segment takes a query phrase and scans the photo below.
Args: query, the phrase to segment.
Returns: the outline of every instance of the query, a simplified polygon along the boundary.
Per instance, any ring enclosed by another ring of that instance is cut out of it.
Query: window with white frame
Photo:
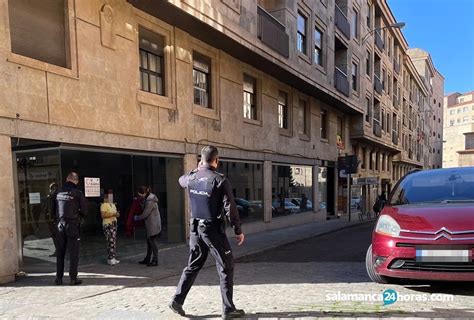
[[[257,83],[256,79],[244,73],[243,82],[243,111],[245,119],[256,120],[258,119],[257,112],[257,98],[256,100]]]
[[[211,59],[197,52],[193,51],[193,76],[194,98],[194,104],[207,108],[212,108],[211,99]]]
[[[366,98],[366,108],[365,121],[369,123],[370,123],[372,110],[371,101],[371,99],[367,97]]]
[[[307,55],[307,18],[299,11],[298,10],[297,21],[297,50],[305,55]]]
[[[279,128],[284,129],[288,129],[289,127],[289,119],[288,104],[287,106],[288,100],[287,95],[285,92],[279,91],[278,104],[278,124]]]
[[[357,91],[358,91],[358,67],[357,63],[353,62],[352,63],[352,70],[351,74],[352,80],[352,90]]]
[[[165,74],[164,69],[164,37],[151,31],[141,27],[139,27],[139,36],[140,74],[140,89],[144,91],[160,95],[165,95],[165,83],[164,79]]]
[[[351,31],[351,38],[358,38],[359,33],[358,16],[358,11],[355,9],[354,8],[352,12]]]
[[[320,115],[320,135],[321,139],[327,140],[328,138],[328,122],[327,111],[325,110],[321,110]]]
[[[323,32],[317,27],[315,27],[314,38],[314,61],[317,65],[323,66]]]

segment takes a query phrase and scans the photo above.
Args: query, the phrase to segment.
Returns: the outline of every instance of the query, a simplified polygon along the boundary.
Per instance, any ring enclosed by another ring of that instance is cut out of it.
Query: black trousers
[[[56,279],[62,279],[64,274],[64,263],[66,252],[67,250],[69,253],[69,258],[70,262],[69,271],[69,276],[71,280],[76,280],[78,272],[78,267],[80,244],[80,222],[60,222],[57,227],[57,253],[56,272],[57,270]]]
[[[55,249],[55,253],[57,252],[58,244],[58,235],[57,226],[57,222],[49,222],[48,224],[48,228],[51,234],[51,237],[53,241]]]
[[[147,237],[147,252],[146,256],[144,260],[150,262],[150,261],[154,261],[158,262],[158,252],[157,239],[158,235],[154,235],[154,236]]]
[[[224,230],[220,226],[220,224],[214,222],[210,223],[205,223],[201,220],[199,224],[191,222],[190,243],[190,253],[187,267],[184,268],[174,297],[174,301],[181,305],[184,304],[185,299],[191,288],[199,272],[204,265],[210,252],[216,261],[216,265],[220,280],[220,287],[223,305],[223,312],[228,312],[235,309],[233,301],[233,284],[234,266],[233,257],[230,245]]]

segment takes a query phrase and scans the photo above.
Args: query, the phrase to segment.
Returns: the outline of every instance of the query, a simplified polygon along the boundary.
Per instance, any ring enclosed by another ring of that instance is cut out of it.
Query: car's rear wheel
[[[370,245],[367,251],[366,258],[366,268],[369,278],[373,281],[377,283],[386,284],[390,282],[389,280],[390,278],[380,275],[375,271],[374,262],[372,251],[372,245]]]

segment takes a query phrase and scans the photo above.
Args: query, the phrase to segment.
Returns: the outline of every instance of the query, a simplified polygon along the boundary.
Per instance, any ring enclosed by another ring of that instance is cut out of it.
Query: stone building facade
[[[457,92],[447,95],[444,99],[444,112],[445,116],[444,135],[443,167],[474,166],[474,162],[473,151],[474,147],[472,143],[473,139],[472,134],[474,131],[474,91],[462,94]]]
[[[385,0],[371,1],[342,0],[276,1],[205,0],[197,1],[93,0],[89,1],[53,0],[43,3],[21,0],[0,0],[0,164],[1,193],[0,204],[0,282],[11,281],[32,249],[44,245],[50,222],[46,204],[50,183],[62,183],[68,171],[77,170],[81,176],[81,186],[89,200],[89,216],[84,222],[85,232],[84,241],[97,235],[98,206],[105,191],[111,190],[121,211],[126,213],[137,185],[148,184],[159,197],[166,242],[185,241],[188,215],[186,198],[176,184],[177,177],[198,165],[198,150],[207,143],[220,146],[221,170],[230,177],[246,233],[338,217],[347,212],[347,180],[336,167],[339,156],[356,154],[361,161],[353,182],[366,210],[381,190],[388,191],[402,174],[415,167],[428,167],[424,136],[415,137],[417,114],[424,115],[430,91],[407,53],[408,46],[400,30],[388,27],[396,21]]]
[[[422,133],[425,134],[423,148],[425,149],[424,156],[424,168],[433,169],[442,167],[443,149],[443,137],[444,115],[443,101],[444,97],[444,78],[436,69],[429,53],[420,49],[409,49],[408,54],[423,82],[428,91],[425,103],[425,107],[421,116]]]

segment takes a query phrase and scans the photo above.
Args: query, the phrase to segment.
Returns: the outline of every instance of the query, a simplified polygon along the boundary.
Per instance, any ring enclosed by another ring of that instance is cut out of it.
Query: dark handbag
[[[380,212],[382,209],[383,203],[382,205],[382,201],[383,200],[379,199],[374,203],[373,208],[374,212]]]

